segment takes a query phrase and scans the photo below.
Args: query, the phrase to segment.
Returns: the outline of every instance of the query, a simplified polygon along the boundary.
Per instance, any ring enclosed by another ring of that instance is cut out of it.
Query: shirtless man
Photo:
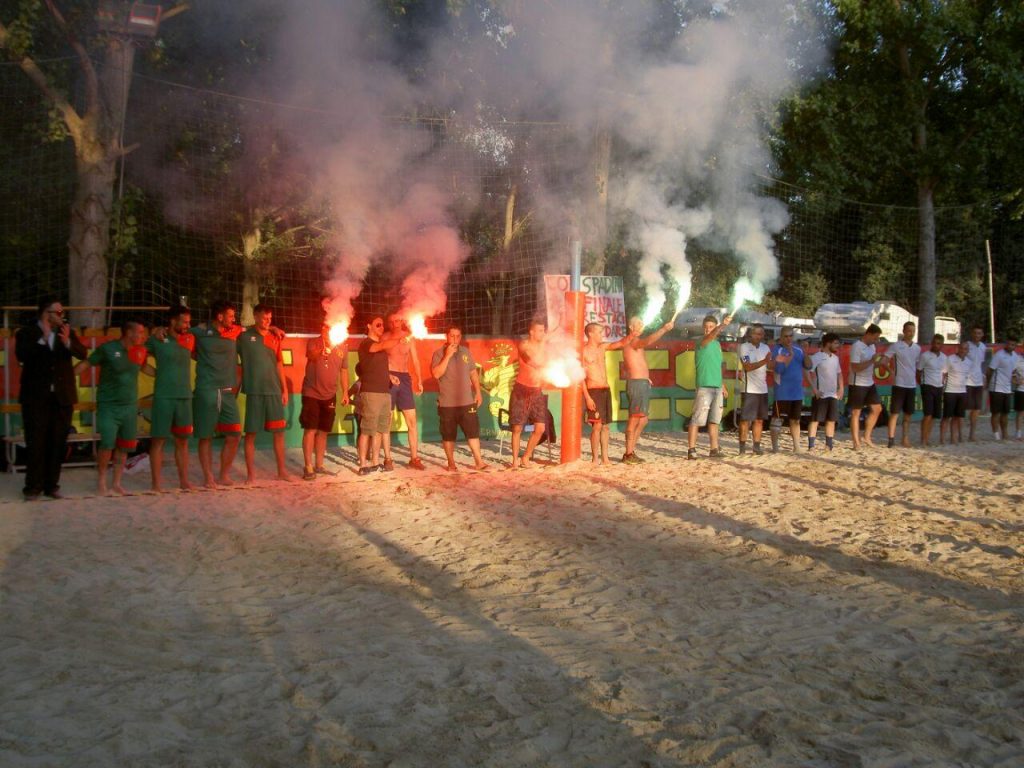
[[[611,396],[607,376],[605,352],[610,350],[621,349],[625,342],[625,338],[615,342],[604,342],[606,328],[598,323],[588,323],[585,328],[586,341],[581,356],[585,374],[583,385],[583,391],[587,412],[587,420],[591,425],[592,464],[611,464],[608,454],[609,434],[609,424],[611,420]]]
[[[633,464],[643,463],[643,459],[636,456],[635,450],[639,437],[648,421],[651,384],[645,353],[647,347],[655,343],[674,326],[678,312],[656,331],[645,338],[640,338],[644,325],[639,317],[630,318],[628,334],[622,341],[622,346],[626,376],[627,394],[629,401],[629,413],[625,442],[625,453],[622,459],[622,463]]]
[[[392,410],[397,408],[403,414],[408,430],[408,438],[411,457],[408,466],[413,469],[422,470],[427,469],[418,455],[418,434],[414,395],[421,395],[423,391],[421,371],[415,343],[411,338],[401,315],[391,314],[388,318],[388,328],[382,340],[410,338],[408,344],[398,344],[388,349],[389,373],[392,378],[398,380],[397,386],[393,385],[391,389]],[[385,469],[393,468],[390,439],[384,443],[385,457],[384,465]],[[414,384],[409,369],[416,375]]]
[[[545,326],[543,322],[534,320],[530,324],[527,337],[519,346],[519,364],[517,376],[512,390],[509,407],[509,422],[512,431],[511,444],[512,460],[509,469],[533,467],[531,460],[534,450],[544,435],[547,418],[547,399],[543,392],[543,369],[546,363],[546,351],[544,346]],[[521,435],[525,424],[533,424],[533,429],[520,460],[519,453]]]

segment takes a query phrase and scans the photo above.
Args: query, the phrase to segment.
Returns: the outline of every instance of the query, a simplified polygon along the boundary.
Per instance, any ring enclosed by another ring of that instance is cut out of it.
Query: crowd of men
[[[272,309],[257,304],[250,327],[237,324],[235,309],[225,301],[211,307],[211,323],[194,325],[188,307],[172,307],[165,323],[148,335],[141,322],[125,321],[120,336],[89,352],[66,321],[59,300],[41,301],[36,321],[18,331],[15,352],[22,367],[20,399],[26,446],[25,498],[60,497],[60,473],[76,397],[75,377],[99,368],[96,411],[98,493],[122,493],[126,455],[137,447],[138,373],[154,377],[149,451],[152,489],[160,492],[164,445],[171,438],[180,488],[190,489],[188,438],[196,437],[204,487],[232,484],[231,470],[243,434],[247,484],[256,480],[255,445],[260,432],[271,433],[278,479],[297,480],[286,468],[284,434],[289,394],[283,366],[283,332],[274,326]],[[882,409],[875,376],[893,374],[887,446],[910,445],[909,424],[921,399],[920,444],[929,446],[935,421],[939,421],[939,443],[962,441],[964,419],[972,442],[987,389],[995,440],[1009,437],[1008,414],[1016,410],[1016,438],[1021,440],[1024,411],[1024,360],[1011,336],[988,357],[980,326],[948,356],[938,334],[925,349],[914,342],[916,327],[907,322],[900,339],[880,354],[875,350],[882,331],[873,324],[850,349],[847,383],[839,359],[840,338],[826,333],[816,354],[808,355],[787,327],[773,347],[765,342],[765,328],[754,324],[739,348],[739,454],[746,454],[749,435],[754,456],[762,454],[763,427],[768,423],[772,451],[779,451],[783,426],[788,428],[794,451],[815,450],[819,425],[825,424],[825,448],[832,451],[845,393],[854,448],[874,445],[872,437]],[[354,399],[358,428],[358,474],[393,471],[390,434],[394,411],[401,412],[409,428],[410,469],[426,469],[418,453],[415,395],[424,390],[415,341],[400,315],[373,317],[358,348],[357,382],[349,386],[346,343],[332,344],[327,324],[307,345],[300,417],[304,481],[333,473],[324,464],[328,436],[334,429],[339,390],[343,406]],[[625,338],[608,343],[602,324],[587,324],[581,357],[584,396],[593,464],[609,464],[609,428],[613,413],[605,353],[622,350],[628,408],[623,464],[640,464],[637,445],[649,418],[651,383],[645,351],[675,325],[675,317],[645,337],[641,319],[631,318]],[[430,375],[437,381],[439,424],[448,471],[458,471],[454,448],[461,429],[477,470],[489,470],[481,455],[478,410],[482,403],[479,368],[455,325],[431,356]],[[551,357],[544,323],[533,322],[518,349],[518,368],[509,403],[512,457],[509,469],[528,469],[548,427],[546,368]],[[695,346],[695,395],[688,427],[688,459],[696,460],[699,429],[707,430],[710,458],[723,456],[718,433],[728,395],[720,334],[733,320],[708,315]],[[805,383],[813,393],[805,448],[801,440]],[[214,464],[213,437],[224,437],[218,463]],[[246,396],[244,425],[237,400],[239,391]],[[769,402],[768,372],[772,372],[774,396]]]
[[[922,413],[920,444],[931,445],[934,423],[939,422],[939,444],[976,440],[977,422],[988,394],[994,440],[1009,438],[1009,412],[1016,411],[1015,439],[1024,439],[1024,356],[1017,352],[1018,340],[1011,334],[988,356],[982,327],[971,328],[971,338],[960,341],[954,354],[944,353],[944,337],[936,334],[925,349],[915,343],[916,325],[907,322],[900,339],[880,354],[875,350],[882,330],[874,324],[850,348],[847,383],[839,356],[841,340],[835,333],[824,334],[818,351],[810,355],[795,341],[793,328],[783,328],[775,346],[765,343],[765,328],[759,324],[752,325],[738,348],[739,365],[737,387],[741,399],[738,414],[739,455],[747,454],[747,437],[751,437],[753,455],[763,455],[762,434],[767,422],[773,451],[780,451],[780,437],[786,428],[794,451],[815,450],[819,425],[825,426],[825,449],[833,451],[836,427],[846,404],[854,449],[874,445],[873,434],[883,408],[875,378],[893,375],[888,426],[888,448],[893,448],[902,415],[900,446],[910,447],[909,425],[916,412],[919,387]],[[632,318],[626,338],[606,343],[602,325],[587,325],[582,357],[585,374],[584,394],[591,431],[592,462],[609,463],[607,447],[611,411],[604,353],[622,348],[629,408],[623,463],[642,463],[635,446],[648,418],[650,381],[643,349],[660,338],[674,323],[675,318],[644,339],[642,321]],[[710,458],[720,458],[719,430],[728,390],[724,383],[725,367],[719,335],[733,320],[709,315],[703,321],[703,336],[695,342],[695,393],[689,426],[687,460],[698,459],[697,441],[701,427],[707,430]],[[804,409],[805,391],[809,386],[812,396],[809,414]],[[808,421],[806,446],[801,439],[802,420]],[[772,373],[773,398],[769,398],[768,372]],[[962,424],[967,419],[968,435],[964,438]],[[524,460],[528,462],[532,448],[528,445]],[[542,328],[531,328],[531,334],[542,333]]]
[[[247,484],[256,480],[256,439],[261,432],[271,433],[278,480],[298,480],[286,467],[284,434],[289,393],[283,366],[283,332],[273,325],[273,309],[261,304],[253,308],[254,323],[248,327],[237,324],[235,308],[225,301],[211,306],[211,323],[194,325],[189,307],[172,307],[165,322],[150,333],[139,321],[126,320],[119,336],[90,352],[67,322],[61,301],[47,298],[40,303],[36,321],[17,331],[15,352],[22,369],[19,399],[26,445],[25,499],[60,498],[60,475],[77,395],[76,378],[98,369],[95,426],[97,437],[97,492],[125,494],[122,482],[127,455],[137,447],[139,373],[154,377],[149,450],[152,490],[162,491],[163,450],[168,439],[174,440],[174,457],[180,488],[190,490],[188,438],[196,437],[204,487],[233,485],[232,468],[239,446],[243,442]],[[426,469],[419,457],[414,394],[422,393],[422,379],[413,339],[400,317],[391,315],[386,333],[382,316],[373,318],[358,349],[358,383],[349,387],[346,344],[331,344],[328,326],[308,342],[299,421],[303,431],[303,480],[333,474],[324,464],[328,435],[334,430],[339,387],[343,406],[357,398],[359,474],[394,470],[390,439],[393,410],[400,411],[409,426],[411,469]],[[477,470],[489,469],[481,456],[477,410],[482,402],[478,369],[458,327],[452,327],[431,361],[431,374],[438,382],[441,433],[449,471],[458,471],[454,451],[459,428],[465,433]],[[213,437],[224,437],[218,462],[214,463]],[[244,424],[236,396],[246,395]]]

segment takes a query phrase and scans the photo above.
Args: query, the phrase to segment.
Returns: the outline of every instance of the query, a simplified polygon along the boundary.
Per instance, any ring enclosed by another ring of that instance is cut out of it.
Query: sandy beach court
[[[429,470],[355,477],[350,448],[331,458],[339,475],[310,482],[109,499],[90,497],[91,470],[67,470],[64,501],[21,502],[21,476],[0,477],[0,766],[33,766],[1024,766],[1024,444],[989,440],[975,446],[852,452],[844,436],[836,452],[737,457],[734,436],[723,439],[727,459],[685,462],[685,442],[677,435],[646,434],[637,450],[647,463],[594,468],[587,464],[509,472],[442,472],[440,446],[425,447]],[[127,487],[143,492],[148,474],[128,476]],[[268,478],[272,459],[259,456]]]

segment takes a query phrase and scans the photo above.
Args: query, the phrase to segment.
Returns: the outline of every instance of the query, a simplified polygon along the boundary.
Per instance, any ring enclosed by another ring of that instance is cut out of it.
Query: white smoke
[[[393,24],[382,14],[385,4],[358,0],[302,0],[288,4],[271,57],[273,71],[256,85],[262,97],[307,108],[282,118],[300,139],[314,190],[328,199],[332,224],[328,245],[336,254],[336,266],[327,283],[330,313],[350,320],[364,279],[375,262],[386,264],[402,286],[402,310],[431,314],[444,311],[446,279],[469,255],[454,223],[453,196],[429,137],[394,119],[422,106],[473,126],[464,142],[498,165],[521,160],[521,148],[501,129],[502,120],[558,121],[575,138],[554,157],[533,162],[527,175],[535,217],[559,242],[574,222],[582,222],[580,189],[544,183],[544,178],[588,177],[594,135],[613,133],[617,163],[612,169],[608,195],[612,221],[626,221],[633,245],[641,251],[640,272],[651,306],[665,302],[664,267],[687,296],[692,276],[685,250],[697,238],[734,253],[744,273],[764,288],[779,278],[772,237],[787,223],[783,206],[759,194],[771,158],[764,145],[764,128],[779,100],[800,84],[800,74],[821,52],[813,49],[814,33],[804,30],[799,56],[792,42],[796,17],[811,15],[812,4],[775,0],[718,1],[698,17],[686,3],[661,0],[554,0],[543,2],[462,4],[460,18],[437,6],[434,26],[423,25],[416,68],[409,67],[409,52],[394,48]],[[244,6],[282,11],[272,0],[252,0]]]
[[[460,59],[470,62],[484,90],[469,91],[463,105],[499,97],[510,115],[561,120],[577,128],[579,153],[562,159],[584,174],[588,171],[588,149],[596,128],[612,130],[623,162],[612,179],[609,201],[613,217],[628,222],[632,244],[641,251],[640,274],[648,293],[648,310],[665,302],[662,265],[687,295],[692,272],[686,258],[687,241],[700,237],[735,254],[743,272],[763,287],[773,287],[779,276],[772,237],[788,222],[783,205],[758,194],[770,169],[770,155],[764,144],[766,122],[781,99],[800,84],[800,73],[824,54],[806,31],[811,4],[776,0],[716,3],[704,18],[681,20],[689,7],[650,0],[604,3],[585,0],[507,5],[511,26],[493,22],[502,31],[500,47],[490,37]],[[575,206],[575,198],[556,188],[545,195],[562,203],[543,206],[551,226],[565,226],[565,209]],[[676,26],[653,51],[649,43],[661,25]],[[456,53],[444,46],[435,61],[450,61]],[[799,23],[805,26],[799,50],[793,41]]]

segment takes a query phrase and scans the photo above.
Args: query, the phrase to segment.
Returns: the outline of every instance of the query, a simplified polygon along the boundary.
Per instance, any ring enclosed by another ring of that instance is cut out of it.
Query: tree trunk
[[[501,263],[492,311],[491,332],[493,336],[500,336],[510,333],[511,313],[506,312],[506,304],[510,299],[508,288],[510,273],[509,267],[511,258],[511,249],[515,233],[515,209],[517,193],[517,185],[513,184],[510,188],[506,203],[502,249],[500,256]]]
[[[605,127],[601,127],[596,131],[591,147],[592,186],[588,191],[585,230],[582,234],[584,246],[592,255],[588,263],[588,271],[597,274],[604,274],[606,266],[605,249],[607,244],[608,216],[608,188],[610,172],[612,141],[611,131]]]
[[[244,264],[244,274],[242,304],[240,312],[240,322],[248,327],[254,323],[254,316],[253,309],[260,301],[260,292],[259,271],[256,261],[262,242],[262,233],[259,225],[255,224],[249,232],[243,234],[242,240]],[[258,215],[254,220],[259,221]]]
[[[918,180],[918,292],[919,296],[918,307],[919,320],[918,327],[918,340],[922,345],[929,344],[934,331],[934,324],[936,312],[936,261],[935,240],[936,232],[934,202],[934,185],[932,180]]]
[[[71,210],[69,249],[69,305],[103,308],[107,303],[107,265],[105,257],[110,238],[110,220],[113,203],[113,186],[115,162],[102,146],[85,149],[80,145],[76,154],[77,184]],[[103,309],[74,311],[71,315],[71,324],[95,327],[102,325],[105,314]]]
[[[84,119],[69,127],[75,145],[77,184],[72,205],[69,242],[69,305],[103,307],[107,305],[108,274],[107,251],[109,247],[117,164],[124,154],[121,138],[134,55],[134,46],[128,41],[112,38],[108,41],[99,77],[100,104],[91,105]],[[101,326],[106,315],[103,310],[85,310],[71,313],[72,324],[93,327]]]

